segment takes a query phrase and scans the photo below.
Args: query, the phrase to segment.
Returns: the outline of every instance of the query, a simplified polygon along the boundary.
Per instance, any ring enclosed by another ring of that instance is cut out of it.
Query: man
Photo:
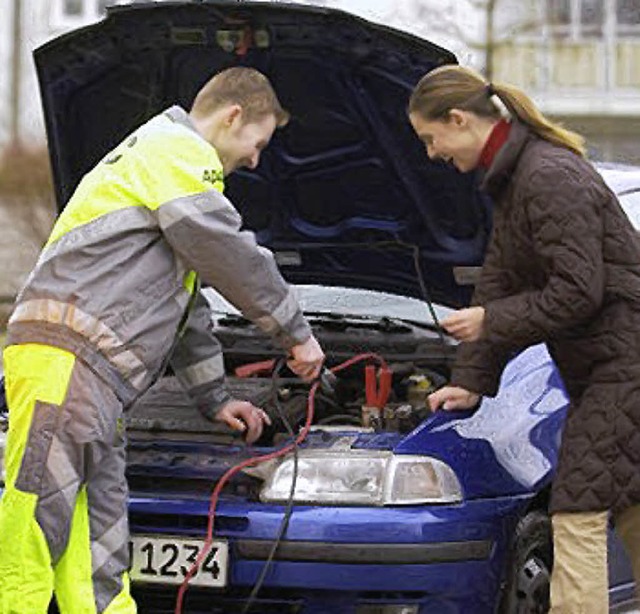
[[[318,375],[324,356],[291,290],[280,275],[270,252],[257,246],[252,232],[240,231],[241,217],[222,193],[224,177],[243,165],[254,169],[277,126],[283,126],[288,119],[266,77],[251,68],[232,68],[215,75],[199,92],[189,114],[175,106],[150,120],[129,136],[84,177],[59,218],[10,318],[4,364],[10,420],[6,454],[6,487],[0,506],[0,614],[46,612],[53,590],[62,612],[129,613],[137,611],[129,593],[126,573],[128,532],[122,412],[163,373],[167,361],[205,416],[244,431],[250,443],[260,436],[267,414],[247,402],[230,398],[223,385],[224,371],[220,346],[211,334],[207,304],[199,292],[199,279],[213,286],[290,353],[292,370],[307,381]]]

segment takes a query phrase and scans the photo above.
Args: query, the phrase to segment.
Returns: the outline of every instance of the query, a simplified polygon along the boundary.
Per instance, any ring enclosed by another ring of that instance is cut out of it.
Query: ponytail
[[[566,148],[583,157],[586,153],[585,140],[580,134],[569,130],[550,120],[543,115],[530,98],[520,89],[512,85],[501,83],[493,83],[492,87],[496,95],[504,104],[509,111],[541,138],[561,147]]]
[[[530,98],[521,90],[515,86],[503,83],[489,83],[478,73],[470,69],[456,65],[444,65],[424,75],[411,95],[408,112],[416,113],[428,120],[446,119],[452,108],[473,112],[480,117],[488,117],[496,120],[509,115],[516,118],[541,138],[584,157],[586,152],[585,141],[581,135],[566,129],[545,117]]]

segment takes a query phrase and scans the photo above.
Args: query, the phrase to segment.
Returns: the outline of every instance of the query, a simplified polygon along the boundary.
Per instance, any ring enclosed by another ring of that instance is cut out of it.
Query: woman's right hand
[[[480,399],[480,395],[457,386],[444,386],[428,396],[428,400],[431,411],[434,411],[440,408],[444,410],[463,410],[470,409],[476,406]]]

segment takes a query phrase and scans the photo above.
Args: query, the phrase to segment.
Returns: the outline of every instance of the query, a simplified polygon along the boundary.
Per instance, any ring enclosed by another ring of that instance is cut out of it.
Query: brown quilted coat
[[[640,501],[640,240],[616,199],[590,164],[575,154],[536,137],[524,125],[514,122],[508,139],[495,158],[482,183],[495,202],[493,233],[473,301],[486,309],[484,336],[480,342],[461,344],[451,383],[485,395],[495,395],[503,367],[514,350],[545,341],[560,371],[571,401],[563,434],[558,467],[552,490],[551,512],[574,511],[621,510]]]

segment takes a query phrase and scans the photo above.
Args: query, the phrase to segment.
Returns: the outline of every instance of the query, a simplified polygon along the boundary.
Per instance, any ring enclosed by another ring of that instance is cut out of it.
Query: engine
[[[314,407],[314,424],[319,425],[367,427],[377,431],[407,432],[412,430],[431,413],[426,402],[428,395],[447,382],[446,375],[432,368],[410,362],[390,363],[386,368],[377,368],[372,364],[355,364],[339,372],[331,385],[321,385],[316,392]],[[284,375],[274,376],[268,373],[273,361],[260,362],[241,366],[236,371],[236,376],[228,378],[231,390],[241,387],[245,397],[260,405],[270,416],[272,424],[265,432],[264,437],[278,439],[280,434],[287,434],[290,429],[297,431],[306,421],[309,387],[296,377]]]

